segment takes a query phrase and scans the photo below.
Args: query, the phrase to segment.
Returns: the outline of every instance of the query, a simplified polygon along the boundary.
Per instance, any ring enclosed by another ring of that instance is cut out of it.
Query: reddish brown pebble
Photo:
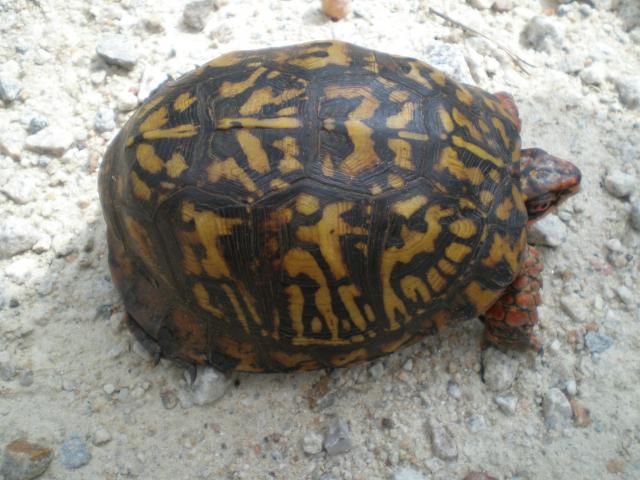
[[[7,479],[14,478],[35,478],[43,474],[48,467],[53,457],[52,451],[48,448],[22,440],[16,440],[5,446],[4,460],[1,466],[1,472]]]
[[[470,472],[465,478],[464,476],[464,480],[497,480],[496,477],[491,476],[483,472]]]
[[[613,459],[608,462],[607,465],[607,469],[610,473],[615,474],[619,474],[624,473],[625,469],[625,463],[623,459],[617,458],[618,459]]]
[[[599,326],[594,322],[590,322],[585,325],[585,331],[590,332],[596,332],[599,330]]]
[[[589,410],[581,405],[579,403],[574,397],[570,402],[572,408],[574,420],[574,424],[578,427],[584,428],[590,426],[592,422],[589,415]]]
[[[323,13],[334,21],[337,21],[342,19],[348,15],[350,11],[350,0],[322,0],[322,9]]]

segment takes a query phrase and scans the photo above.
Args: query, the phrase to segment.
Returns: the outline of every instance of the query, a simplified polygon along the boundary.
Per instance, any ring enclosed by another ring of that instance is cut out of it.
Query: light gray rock
[[[22,172],[24,174],[12,176],[6,184],[1,187],[1,191],[17,204],[23,205],[36,199],[37,197],[36,181],[34,177],[26,172]]]
[[[34,134],[47,127],[48,123],[47,119],[38,115],[34,115],[29,121],[27,128],[27,132],[30,134]]]
[[[548,214],[528,227],[527,241],[535,245],[543,245],[553,247],[557,247],[563,244],[567,237],[567,226],[554,214]]]
[[[486,420],[483,416],[478,414],[475,414],[470,416],[467,420],[467,425],[471,433],[477,433],[482,431],[487,428],[487,424]]]
[[[72,253],[77,250],[77,246],[76,246],[74,241],[76,237],[70,232],[62,232],[55,235],[52,240],[52,248],[55,253],[57,257],[64,257]]]
[[[589,85],[598,86],[604,84],[606,77],[606,69],[604,65],[600,62],[596,62],[588,67],[581,71],[580,76],[581,80],[585,85]]]
[[[20,258],[14,261],[7,266],[4,273],[8,279],[19,285],[27,283],[34,277],[38,267],[38,263],[35,259],[28,257]]]
[[[621,285],[614,290],[618,296],[626,305],[630,307],[635,304],[636,296],[627,286]]]
[[[426,426],[428,434],[431,440],[431,448],[434,455],[442,460],[449,461],[455,461],[458,457],[458,452],[455,440],[448,428],[435,419],[431,418],[428,421]]]
[[[193,404],[201,406],[213,404],[223,397],[233,383],[232,377],[227,378],[220,372],[210,367],[198,367],[196,379],[191,387]]]
[[[447,385],[447,391],[450,396],[455,399],[460,399],[462,395],[461,389],[460,388],[457,383],[453,381],[449,381]]]
[[[94,431],[92,435],[92,441],[93,445],[98,446],[104,445],[111,441],[112,437],[109,431],[103,426],[98,426]]]
[[[13,216],[0,220],[0,259],[8,258],[28,250],[39,240],[39,235],[37,230],[33,227],[31,223],[24,219]]]
[[[513,2],[510,0],[498,0],[494,1],[491,7],[492,10],[499,13],[502,13],[511,11],[514,7]]]
[[[483,352],[482,360],[484,367],[484,382],[490,390],[498,392],[508,389],[513,383],[516,377],[518,366],[518,362],[495,348],[489,348]]]
[[[468,3],[474,8],[480,10],[486,10],[490,8],[491,8],[493,1],[494,0],[468,0]]]
[[[631,109],[639,108],[640,104],[640,77],[636,76],[622,76],[616,80],[616,86],[620,102],[627,107]]]
[[[585,334],[584,339],[585,344],[591,353],[595,353],[598,354],[603,352],[610,348],[613,344],[613,339],[606,335],[599,332],[594,332],[590,331]]]
[[[618,198],[626,198],[632,193],[636,185],[636,181],[635,176],[623,172],[619,170],[614,170],[605,177],[604,185],[608,193]]]
[[[189,29],[198,32],[203,30],[206,25],[207,19],[213,8],[212,2],[208,0],[196,0],[198,1],[193,1],[186,4],[183,10],[183,24]]]
[[[24,440],[14,440],[5,447],[2,464],[0,468],[0,478],[7,480],[29,480],[37,478],[46,471],[53,458],[53,452],[48,448],[41,445],[28,442]]]
[[[517,407],[518,402],[518,398],[514,395],[509,393],[495,395],[494,400],[495,402],[503,413],[509,416],[514,415]]]
[[[451,76],[458,81],[471,84],[475,83],[472,76],[464,54],[464,50],[461,46],[437,41],[431,41],[424,52],[425,58],[429,64],[438,69]]]
[[[302,440],[302,448],[305,453],[309,455],[316,455],[321,453],[323,448],[323,436],[318,433],[313,431],[308,431],[304,436]]]
[[[405,467],[393,473],[392,480],[427,480],[427,478],[420,472],[409,467]]]
[[[98,133],[106,132],[114,130],[116,126],[114,112],[109,108],[103,107],[98,110],[94,119],[94,128]]]
[[[76,434],[72,434],[63,444],[59,451],[59,457],[60,461],[64,467],[70,470],[78,469],[88,464],[92,457],[87,445],[81,437]]]
[[[117,107],[120,112],[128,112],[134,110],[138,105],[138,98],[131,92],[126,91],[120,93],[116,95],[117,101]]]
[[[543,399],[543,415],[545,419],[545,424],[550,428],[555,429],[567,425],[572,416],[572,408],[565,394],[559,388],[550,388]]]
[[[119,66],[127,70],[132,70],[136,65],[139,56],[136,48],[132,41],[127,37],[123,35],[111,35],[100,40],[96,46],[96,53],[108,64]]]
[[[9,103],[13,102],[17,99],[19,95],[22,90],[22,85],[18,79],[9,73],[0,71],[0,100]]]
[[[323,441],[323,445],[325,450],[329,456],[332,456],[348,452],[352,447],[352,442],[350,434],[350,430],[347,421],[341,417],[336,417],[331,420],[327,426]]]
[[[636,230],[640,232],[640,197],[632,200],[631,205],[629,218],[631,226]]]
[[[553,48],[561,45],[563,40],[564,32],[562,26],[555,20],[549,17],[537,16],[533,16],[527,23],[522,33],[522,37],[525,44],[530,46],[539,51],[551,52]]]
[[[376,380],[380,379],[383,376],[385,368],[382,362],[378,361],[373,364],[369,369],[369,373],[371,377],[372,378]]]
[[[73,136],[69,130],[53,126],[49,126],[27,137],[25,141],[25,147],[29,150],[38,153],[59,157],[65,153],[73,143],[74,139]]]

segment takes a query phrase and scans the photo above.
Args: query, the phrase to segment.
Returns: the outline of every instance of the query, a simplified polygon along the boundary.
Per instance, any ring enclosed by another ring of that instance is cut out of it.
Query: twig
[[[529,73],[523,64],[536,69],[536,66],[528,62],[517,55],[491,38],[484,34],[455,20],[448,16],[430,7],[429,8],[429,12],[463,29],[464,30],[481,37],[489,41],[505,52],[524,73],[528,75]]]

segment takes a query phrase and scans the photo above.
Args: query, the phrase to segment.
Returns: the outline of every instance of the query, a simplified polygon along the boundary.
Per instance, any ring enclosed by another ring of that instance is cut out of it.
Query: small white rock
[[[106,428],[102,426],[98,426],[94,431],[92,435],[92,441],[93,445],[98,446],[104,445],[109,442],[112,438],[110,432]]]
[[[450,461],[456,460],[458,456],[457,446],[454,438],[448,428],[435,419],[432,418],[427,421],[427,432],[431,439],[431,448],[435,456],[443,460]]]
[[[510,387],[513,383],[516,377],[518,366],[518,362],[495,348],[489,348],[483,352],[482,360],[484,367],[484,381],[488,388],[493,391],[503,391]]]
[[[543,413],[546,425],[550,428],[555,429],[567,425],[572,416],[572,408],[565,394],[559,388],[551,388],[548,391],[543,400]]]
[[[192,397],[194,405],[209,405],[214,403],[223,397],[233,382],[231,378],[227,378],[220,372],[211,367],[203,367],[199,366],[197,372],[196,380],[192,386]]]
[[[507,393],[505,394],[500,394],[493,398],[495,402],[503,413],[510,416],[514,414],[516,410],[518,402],[518,398],[512,394]]]
[[[38,263],[34,258],[25,257],[14,261],[5,268],[5,275],[16,284],[21,285],[26,283],[34,277],[37,272]]]
[[[9,258],[19,253],[29,250],[39,239],[39,232],[33,227],[31,223],[24,219],[17,217],[11,216],[0,221],[0,259]]]
[[[316,455],[322,452],[323,444],[323,438],[320,434],[313,431],[308,431],[304,436],[302,440],[302,448],[305,453],[309,455]]]
[[[633,191],[636,185],[636,180],[634,176],[615,169],[606,177],[604,182],[606,190],[612,195],[619,198],[624,198],[629,196]]]
[[[631,225],[635,230],[640,231],[640,197],[632,200],[631,203],[629,218]]]
[[[620,101],[624,105],[632,109],[640,107],[640,78],[636,75],[634,76],[624,76],[616,80],[616,85]]]
[[[615,290],[620,299],[628,306],[632,307],[635,303],[635,297],[633,293],[630,289],[623,285],[621,285]]]
[[[69,148],[72,144],[74,140],[73,135],[66,129],[53,126],[49,126],[27,137],[25,141],[25,145],[27,149],[36,153],[46,154],[58,157],[62,156]]]
[[[128,112],[134,110],[138,105],[138,99],[133,93],[126,91],[127,92],[122,92],[116,95],[117,101],[117,107],[120,112]]]
[[[525,41],[536,50],[550,52],[554,46],[558,46],[562,44],[564,33],[562,26],[556,21],[548,17],[534,16],[527,23],[524,29],[523,34]]]
[[[553,247],[558,247],[566,240],[567,234],[567,226],[554,214],[548,214],[531,225],[528,229],[528,234],[527,238],[529,242],[535,245],[543,245]]]
[[[108,395],[112,395],[115,391],[115,387],[113,384],[109,383],[104,385],[103,386],[103,391]]]
[[[110,108],[102,107],[97,111],[94,121],[94,128],[97,132],[101,133],[110,131],[114,130],[116,126],[114,112]]]
[[[332,456],[348,452],[352,447],[352,443],[349,426],[346,420],[341,417],[335,417],[328,423],[327,430],[324,436],[323,442],[323,446],[328,455]]]
[[[209,16],[212,10],[212,2],[209,0],[196,0],[186,4],[183,10],[183,24],[189,29],[197,32],[203,30],[206,24],[208,16]]]
[[[392,480],[426,480],[426,477],[420,472],[409,467],[405,467],[393,473]]]
[[[585,85],[592,85],[596,86],[601,85],[605,82],[606,74],[606,69],[601,63],[597,62],[582,70],[580,74],[580,78]]]
[[[112,35],[101,39],[96,46],[96,52],[106,63],[119,66],[125,69],[130,70],[134,68],[138,60],[138,54],[134,44],[130,39],[122,35]]]

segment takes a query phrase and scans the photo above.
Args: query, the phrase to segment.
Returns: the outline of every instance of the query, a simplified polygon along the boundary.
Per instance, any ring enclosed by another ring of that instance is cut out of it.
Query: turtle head
[[[550,211],[564,200],[578,191],[580,187],[581,173],[579,169],[570,162],[554,156],[541,149],[535,148],[521,149],[520,164],[520,179],[522,192],[525,196],[525,203],[528,213],[529,223],[537,220]]]

